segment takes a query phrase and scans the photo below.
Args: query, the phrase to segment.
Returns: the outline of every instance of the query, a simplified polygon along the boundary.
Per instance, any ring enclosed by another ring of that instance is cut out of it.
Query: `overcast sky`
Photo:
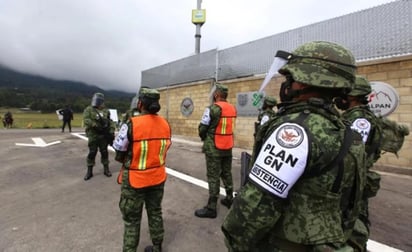
[[[106,89],[113,89],[136,93],[140,85],[141,71],[192,55],[195,51],[195,25],[191,23],[191,11],[197,8],[197,0],[12,0],[0,0],[0,63],[15,70],[56,79],[80,81]],[[342,1],[320,0],[289,0],[285,1],[267,0],[202,0],[201,5],[202,9],[206,9],[206,22],[201,29],[201,52],[216,48],[220,50],[296,28],[387,3],[393,0],[348,0]]]

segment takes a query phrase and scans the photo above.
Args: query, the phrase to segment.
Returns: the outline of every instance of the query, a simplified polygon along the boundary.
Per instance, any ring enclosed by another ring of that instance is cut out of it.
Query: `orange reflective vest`
[[[221,108],[221,116],[218,123],[217,127],[216,127],[214,139],[216,148],[222,150],[228,150],[232,148],[234,144],[233,129],[234,131],[234,121],[236,117],[237,113],[236,112],[236,108],[232,105],[226,102],[217,102],[213,103]]]
[[[131,118],[132,132],[132,159],[130,160],[129,173],[129,184],[134,188],[145,188],[163,183],[166,179],[165,161],[167,152],[171,144],[171,130],[167,121],[163,118],[161,116],[148,114],[134,117]],[[118,177],[118,183],[121,184],[124,168],[122,168]]]

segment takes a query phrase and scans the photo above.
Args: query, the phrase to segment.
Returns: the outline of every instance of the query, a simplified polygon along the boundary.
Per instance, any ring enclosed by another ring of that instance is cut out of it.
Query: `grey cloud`
[[[191,22],[191,10],[196,8],[196,1],[192,0],[166,1],[140,0],[105,1],[97,0],[0,0],[0,63],[17,70],[58,79],[81,81],[107,89],[114,89],[135,92],[140,84],[141,71],[193,54],[195,46],[195,27]],[[300,0],[289,0],[288,8],[282,7],[270,0],[262,0],[262,4],[258,5],[246,0],[203,0],[201,6],[207,10],[206,23],[202,28],[201,51],[232,46],[274,34],[310,22],[312,16],[317,16],[323,13],[320,9],[318,15],[311,9],[310,15],[292,10],[298,9],[301,4]],[[367,0],[364,6],[370,7],[378,4],[379,0]],[[325,5],[330,1],[316,1],[317,7]],[[357,0],[349,0],[346,2],[357,3]],[[328,11],[330,18],[335,16]],[[293,18],[293,13],[300,13]],[[310,4],[304,8],[310,8]],[[384,0],[379,2],[390,2]],[[332,3],[336,7],[337,3]]]

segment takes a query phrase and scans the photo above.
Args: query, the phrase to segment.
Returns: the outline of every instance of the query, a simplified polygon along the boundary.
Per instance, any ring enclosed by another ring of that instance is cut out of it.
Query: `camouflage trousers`
[[[366,252],[367,250],[366,248],[370,233],[370,224],[368,210],[368,199],[365,199],[362,203],[361,208],[361,212],[358,219],[356,221],[351,235],[349,239],[349,244],[354,248],[356,252]]]
[[[100,151],[101,157],[101,162],[104,166],[109,164],[108,151],[108,143],[104,136],[102,135],[98,135],[96,136],[89,136],[88,144],[89,152],[87,156],[87,166],[94,166],[95,164],[95,159],[98,151]]]
[[[231,172],[232,166],[232,156],[225,156],[223,157],[206,155],[206,160],[207,176],[209,191],[209,197],[217,199],[220,193],[220,179],[222,180],[224,187],[227,192],[233,193],[233,185],[232,170]],[[209,208],[216,209],[216,201],[212,202],[208,203],[213,205],[208,206]]]
[[[163,243],[164,231],[161,205],[164,192],[164,184],[146,188],[138,189],[134,189],[123,183],[122,186],[119,206],[124,222],[123,248],[123,252],[136,252],[139,243],[140,233],[140,226],[142,217],[143,205],[145,204],[147,215],[150,235],[152,242],[154,245]]]

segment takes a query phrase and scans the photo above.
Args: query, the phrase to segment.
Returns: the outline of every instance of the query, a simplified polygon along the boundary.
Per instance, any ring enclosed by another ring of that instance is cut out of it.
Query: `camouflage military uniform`
[[[232,149],[228,150],[220,150],[215,147],[214,138],[214,133],[220,118],[221,108],[216,105],[210,105],[210,119],[211,117],[210,125],[199,124],[198,131],[200,136],[204,141],[202,149],[205,154],[209,192],[209,198],[208,207],[211,209],[216,209],[216,205],[220,190],[220,180],[221,178],[227,195],[232,195],[233,193],[232,163]]]
[[[228,93],[228,87],[222,84],[216,83],[214,89],[213,95],[214,103],[205,110],[198,128],[199,136],[203,142],[203,152],[205,153],[208,185],[209,189],[209,198],[206,206],[195,211],[195,216],[202,218],[216,218],[217,214],[217,201],[219,197],[220,189],[220,180],[221,178],[226,192],[226,197],[220,201],[225,206],[229,208],[233,200],[233,181],[231,167],[232,169],[232,150],[234,142],[233,133],[236,115],[237,115],[236,108],[226,101]]]
[[[160,252],[164,236],[164,230],[161,204],[163,199],[165,180],[159,184],[151,185],[140,188],[133,187],[130,177],[130,169],[136,170],[136,168],[131,168],[132,161],[137,153],[134,153],[133,146],[134,145],[133,138],[134,134],[138,134],[133,126],[132,120],[127,120],[120,130],[116,138],[113,146],[116,151],[116,160],[124,164],[119,175],[118,182],[121,183],[121,194],[119,204],[120,211],[121,211],[124,223],[123,248],[123,252],[135,252],[139,244],[141,223],[143,208],[144,204],[145,206],[148,218],[148,222],[150,235],[153,245],[145,248],[144,252]],[[160,106],[158,102],[160,95],[158,90],[146,88],[139,93],[141,99],[150,98],[149,105],[155,102],[160,110]],[[120,150],[117,144],[123,138],[128,143],[123,146],[124,150]],[[151,114],[156,114],[158,110],[153,110],[156,112],[150,113],[144,110],[135,117],[145,116]],[[146,168],[141,170],[154,170],[159,168],[153,167]],[[153,181],[153,177],[147,177],[146,181]],[[167,123],[167,127],[170,133],[170,127]],[[160,154],[155,155],[160,157]]]
[[[222,229],[225,236],[225,243],[230,252],[253,251],[334,251],[352,250],[346,243],[359,213],[359,206],[365,181],[364,147],[359,134],[354,133],[344,122],[332,104],[333,97],[341,95],[354,84],[355,68],[353,55],[346,49],[333,43],[316,41],[305,44],[297,48],[292,54],[284,52],[276,53],[287,63],[278,71],[287,78],[282,84],[279,94],[282,102],[275,118],[261,126],[256,135],[250,171],[248,181],[235,198],[233,204],[223,222]]]
[[[254,136],[256,137],[256,134],[259,128],[265,123],[276,116],[276,112],[273,109],[274,106],[276,106],[277,102],[276,98],[271,96],[266,96],[263,100],[262,108],[258,116],[257,121],[258,122],[255,122]]]
[[[123,217],[124,223],[123,252],[136,252],[136,248],[138,247],[140,234],[140,228],[142,216],[143,206],[145,203],[146,211],[148,216],[149,230],[152,241],[154,245],[163,243],[164,231],[161,204],[164,192],[164,183],[159,185],[141,189],[134,189],[129,186],[128,171],[129,170],[125,169],[122,178],[121,195],[119,203],[119,207]]]
[[[85,128],[86,134],[88,138],[88,142],[89,152],[87,158],[87,166],[92,168],[95,164],[95,159],[98,151],[100,151],[101,157],[101,162],[106,170],[109,164],[108,152],[107,148],[109,143],[108,136],[114,136],[115,126],[114,122],[110,120],[110,113],[108,109],[104,108],[100,109],[92,106],[88,106],[83,113],[83,117]]]
[[[257,120],[257,124],[260,125],[264,124],[265,123],[276,115],[276,113],[273,109],[273,107],[277,105],[277,101],[275,97],[269,96],[265,96],[263,100],[262,109],[262,110],[259,114]]]
[[[137,108],[138,98],[138,96],[134,96],[131,102],[130,109],[126,111],[126,112],[123,118],[122,119],[121,123],[126,123],[132,117],[139,115],[140,113]],[[143,91],[144,91],[145,87],[144,87],[140,89]]]
[[[362,118],[370,124],[370,130],[367,132],[359,132],[362,136],[364,140],[365,144],[365,148],[367,155],[367,161],[366,165],[369,170],[373,165],[380,157],[381,153],[379,146],[380,138],[381,138],[382,130],[379,124],[378,120],[374,114],[372,113],[367,105],[362,105],[364,106],[359,106],[349,109],[342,114],[342,117],[351,123],[355,122],[357,119]],[[368,192],[368,197],[376,196],[378,188]]]
[[[381,151],[380,146],[382,134],[382,130],[377,118],[369,108],[367,105],[357,105],[344,111],[342,117],[351,123],[353,129],[360,133],[365,144],[366,158],[366,173],[367,177],[366,186],[364,190],[363,200],[361,203],[361,212],[356,224],[350,240],[351,245],[357,249],[356,251],[366,251],[366,246],[369,236],[369,230],[370,224],[368,210],[368,199],[377,195],[377,193],[380,187],[380,175],[374,171],[370,170],[375,162],[380,158]],[[360,95],[361,99],[370,93],[371,89],[369,83],[364,79],[358,77],[354,89],[349,95],[354,96]],[[358,82],[363,81],[362,84]]]
[[[127,110],[123,118],[122,119],[121,123],[125,123],[129,120],[131,119],[129,118],[136,116],[140,114],[137,109],[129,109],[131,110]]]
[[[257,121],[258,121],[259,125],[263,124],[264,122],[262,124],[262,118],[267,117],[269,118],[267,119],[273,118],[276,114],[276,113],[272,108],[268,108],[264,110],[259,113]]]
[[[319,239],[319,244],[310,245],[322,245],[321,242],[342,244],[345,240],[344,233],[340,224],[342,220],[339,204],[340,198],[337,192],[333,193],[329,191],[335,179],[333,174],[337,172],[336,168],[329,169],[331,170],[314,178],[311,174],[317,174],[322,169],[328,170],[327,164],[331,164],[341,148],[345,126],[339,119],[339,114],[323,109],[309,103],[290,106],[258,133],[257,144],[254,151],[254,158],[265,147],[261,146],[278,126],[285,122],[296,119],[301,113],[310,111],[302,127],[308,130],[311,144],[311,155],[307,157],[308,163],[303,175],[289,192],[288,198],[296,199],[295,205],[288,205],[287,200],[275,197],[250,181],[239,193],[235,199],[232,207],[225,220],[222,228],[224,232],[230,232],[229,244],[234,251],[268,251],[267,245],[273,249],[278,245],[279,241],[294,234],[296,240],[292,241],[297,245],[315,243],[312,239]],[[346,168],[346,166],[350,167],[350,160],[345,166],[346,172],[339,193],[341,193],[345,184],[352,184],[351,177],[356,177],[355,173],[362,172]],[[312,220],[318,222],[317,229],[309,230],[308,228],[312,223],[302,222],[302,218],[298,218],[300,214],[311,216]],[[363,148],[360,139],[358,139],[357,151],[363,152]],[[294,215],[283,215],[284,211],[301,213]],[[308,197],[319,198],[308,202]],[[274,236],[266,236],[271,232]],[[319,208],[318,204],[324,207]],[[296,202],[301,202],[299,206]],[[327,206],[325,202],[330,202]]]
[[[354,230],[351,237],[351,245],[357,248],[357,251],[366,251],[366,244],[369,238],[370,225],[368,209],[368,199],[375,196],[380,187],[380,174],[370,170],[375,162],[380,156],[379,146],[373,145],[379,143],[380,136],[379,131],[379,126],[374,115],[366,105],[365,106],[355,107],[344,112],[342,116],[352,122],[359,118],[364,118],[371,124],[370,139],[365,142],[365,150],[367,154],[366,165],[367,171],[366,169],[367,180],[366,187],[364,190],[363,200],[361,204],[361,210],[359,218],[356,223]]]
[[[259,127],[268,121],[276,116],[276,112],[271,108],[266,108],[266,109],[260,112],[257,119],[257,122],[255,122],[255,131],[254,135],[256,136],[257,130],[258,132]]]

